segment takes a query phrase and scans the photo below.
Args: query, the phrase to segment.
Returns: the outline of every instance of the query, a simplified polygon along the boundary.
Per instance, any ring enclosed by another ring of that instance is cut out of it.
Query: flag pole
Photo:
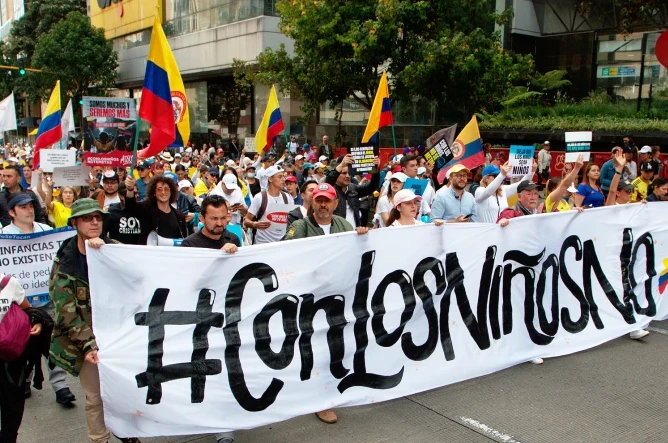
[[[138,150],[138,142],[140,134],[141,120],[141,119],[138,115],[137,117],[135,135],[134,143],[133,148],[133,153],[131,163],[131,168],[130,175],[134,177],[134,171],[136,163]]]
[[[397,148],[395,132],[394,124],[392,122],[391,128],[393,141],[394,153],[395,157],[397,154]],[[380,141],[380,136],[379,139]]]

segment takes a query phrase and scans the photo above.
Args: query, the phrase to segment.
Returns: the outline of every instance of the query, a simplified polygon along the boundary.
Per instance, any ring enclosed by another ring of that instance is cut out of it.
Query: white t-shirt
[[[2,320],[10,308],[12,303],[16,303],[20,305],[25,299],[25,292],[24,290],[16,278],[11,277],[5,288],[0,293],[0,322]],[[1,281],[5,274],[0,273],[0,279]]]
[[[223,197],[229,204],[231,206],[238,204],[245,206],[244,198],[242,193],[240,189],[236,189],[230,194],[225,193],[222,188],[219,182],[214,188],[214,189],[210,191],[208,195],[217,195]],[[231,224],[241,224],[241,216],[238,210],[232,213]]]
[[[283,238],[285,232],[279,231],[275,231],[268,229],[263,230],[257,229],[254,244],[259,244],[277,242]],[[249,209],[249,213],[255,216],[259,211],[262,204],[262,193],[258,193],[253,198]],[[272,196],[267,193],[267,207],[271,203],[277,203],[281,204],[285,202],[281,193],[276,197]],[[292,197],[287,193],[287,204],[294,204]],[[266,210],[261,219],[255,221],[268,221]]]
[[[331,231],[331,224],[325,225],[318,224],[321,229],[323,230],[325,235],[329,235]]]
[[[351,226],[356,227],[355,217],[354,216],[354,212],[350,205],[346,202],[346,219],[350,224]]]
[[[118,192],[115,197],[109,197],[109,196],[105,194],[105,196],[104,207],[108,207],[112,204],[121,202],[120,199]]]
[[[12,222],[11,224],[4,227],[4,228],[0,229],[0,233],[5,234],[28,234],[24,232],[19,228]],[[48,231],[52,230],[52,227],[48,225],[36,222],[33,222],[33,233]]]
[[[382,213],[386,213],[389,215],[392,209],[392,205],[389,201],[387,195],[380,198],[377,205],[377,209],[379,224],[380,227],[386,227],[386,226],[381,215]]]
[[[303,218],[307,218],[308,210],[306,207],[302,206],[300,206],[300,210],[302,214]]]
[[[395,220],[390,226],[390,227],[405,226],[410,226],[408,225],[403,225],[398,221],[400,220]],[[414,225],[422,225],[425,223],[420,220],[414,220],[413,226]]]
[[[290,152],[294,154],[296,153],[299,146],[299,144],[295,142],[289,142],[287,146],[288,146]]]

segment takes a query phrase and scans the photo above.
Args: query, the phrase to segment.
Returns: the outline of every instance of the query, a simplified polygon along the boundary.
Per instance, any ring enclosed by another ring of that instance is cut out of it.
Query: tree
[[[236,68],[232,77],[223,77],[215,81],[208,82],[207,87],[207,93],[208,119],[217,121],[221,125],[227,126],[230,134],[236,135],[237,133],[241,114],[241,110],[245,110],[250,105],[252,86],[252,72],[250,67],[239,61],[235,60],[232,66]]]
[[[309,117],[327,99],[335,107],[349,97],[366,108],[371,109],[381,70],[387,70],[390,78],[392,99],[407,100],[420,97],[436,101],[439,106],[448,107],[463,119],[468,119],[472,111],[497,105],[497,98],[503,97],[515,81],[526,79],[533,69],[531,57],[520,57],[502,49],[499,33],[493,33],[495,23],[503,24],[510,18],[510,11],[498,15],[488,0],[446,0],[424,1],[400,0],[362,0],[351,2],[336,0],[284,0],[277,4],[281,19],[280,30],[294,40],[294,55],[289,55],[283,46],[275,51],[268,49],[258,57],[259,67],[258,80],[267,83],[278,83],[281,88],[297,92],[305,102],[303,109]]]
[[[78,92],[84,95],[97,95],[106,89],[115,86],[117,62],[117,53],[113,50],[112,42],[106,39],[103,30],[94,28],[91,24],[89,17],[79,12],[70,12],[65,19],[54,25],[48,33],[42,35],[37,42],[33,58],[33,66],[55,74],[51,76],[36,76],[36,85],[35,92],[43,98],[48,96],[57,77],[61,82],[61,91],[65,94],[72,96]]]
[[[631,33],[638,29],[643,30],[648,28],[663,27],[668,27],[668,5],[665,0],[613,0],[614,15],[616,19],[616,25],[619,31],[625,34]],[[578,0],[576,7],[579,14],[586,18],[595,9],[594,6],[601,0]]]

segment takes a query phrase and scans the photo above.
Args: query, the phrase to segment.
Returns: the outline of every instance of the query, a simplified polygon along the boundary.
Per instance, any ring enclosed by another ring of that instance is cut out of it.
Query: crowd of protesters
[[[612,150],[611,159],[601,167],[578,158],[562,177],[549,177],[549,142],[545,142],[530,173],[513,181],[509,178],[510,164],[494,162],[487,146],[484,164],[472,171],[460,163],[450,167],[445,184],[438,183],[433,168],[423,156],[424,147],[408,148],[382,165],[376,156],[370,173],[355,175],[353,155],[337,155],[326,135],[320,145],[298,144],[292,136],[284,154],[246,152],[234,138],[229,149],[190,146],[139,161],[134,168],[92,167],[87,187],[56,187],[51,176],[33,165],[30,150],[6,145],[0,154],[0,234],[29,234],[68,226],[76,229],[76,235],[64,243],[57,253],[50,280],[50,298],[31,308],[15,278],[2,280],[2,298],[8,306],[0,306],[0,321],[12,303],[23,309],[43,308],[47,315],[31,314],[33,337],[44,336],[42,325],[53,319],[49,356],[52,363],[48,375],[58,403],[67,404],[76,400],[66,382],[66,372],[79,377],[86,399],[86,413],[89,437],[92,442],[109,442],[110,434],[104,422],[97,367],[97,346],[92,326],[85,242],[95,249],[112,242],[220,249],[232,255],[241,247],[354,231],[364,236],[372,229],[433,223],[496,223],[505,228],[517,217],[619,204],[666,201],[668,182],[660,177],[661,167],[657,152],[646,146],[636,151],[629,142]],[[0,442],[15,442],[26,398],[30,396],[31,370],[26,371],[27,357],[23,355],[13,361],[0,360],[5,370],[0,372],[2,424]],[[284,230],[273,230],[268,214],[268,204],[292,204]],[[427,180],[421,196],[404,187],[408,179]],[[327,424],[338,420],[333,410],[316,413]],[[218,443],[231,443],[235,436],[231,433],[216,434]],[[630,338],[639,339],[649,334],[646,330],[633,331]],[[138,442],[137,438],[121,438],[122,442]],[[83,162],[81,152],[77,152],[77,162]]]

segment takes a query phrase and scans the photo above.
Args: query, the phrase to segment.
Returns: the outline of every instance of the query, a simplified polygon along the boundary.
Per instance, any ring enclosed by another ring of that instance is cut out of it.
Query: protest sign
[[[26,294],[26,298],[34,305],[42,305],[49,301],[48,286],[50,273],[56,253],[63,242],[76,234],[76,231],[68,227],[45,231],[29,234],[0,234],[0,273],[11,275],[18,279]]]
[[[374,158],[377,154],[375,146],[360,146],[358,147],[348,147],[348,153],[352,155],[354,159],[354,164],[351,166],[352,170],[351,176],[359,174],[363,175],[371,172],[374,166],[373,162]]]
[[[365,404],[397,398],[495,372],[540,357],[555,357],[585,350],[648,325],[649,321],[668,318],[668,223],[668,204],[648,203],[513,218],[508,227],[486,224],[453,224],[379,229],[361,237],[353,232],[243,248],[233,255],[209,249],[178,249],[108,245],[87,252],[94,324],[100,359],[99,368],[106,425],[120,437],[198,434],[251,428],[330,408]]]
[[[287,217],[289,212],[297,207],[299,205],[269,202],[266,209],[265,215],[267,219],[272,225],[267,230],[274,231],[278,231],[285,233],[287,226]]]
[[[246,136],[245,140],[244,138],[244,143],[243,148],[247,156],[248,156],[252,157],[256,150],[255,140],[253,136]]]
[[[137,114],[135,100],[131,98],[83,97],[84,104],[83,111],[85,120],[84,137],[85,164],[89,166],[108,166],[119,167],[129,166],[131,162],[134,140],[137,123]]]
[[[411,178],[408,178],[404,184],[403,189],[409,189],[413,191],[415,195],[422,196],[428,185],[429,181],[425,179],[424,180]]]
[[[87,186],[88,184],[86,180],[90,178],[90,172],[91,168],[87,166],[81,165],[82,166],[55,167],[53,171],[53,183],[57,186]]]
[[[588,162],[590,157],[591,144],[593,136],[592,131],[585,131],[581,132],[565,132],[566,151],[565,162],[568,163],[574,163],[580,154],[583,154],[583,162]]]
[[[527,175],[531,170],[533,166],[535,147],[533,146],[525,146],[511,145],[509,151],[509,163],[512,168],[508,175],[512,177],[521,177]]]
[[[40,150],[40,163],[39,167],[45,172],[52,173],[55,167],[65,167],[74,166],[76,163],[76,153],[74,150],[52,149]]]
[[[430,148],[425,152],[424,156],[427,162],[436,169],[440,169],[454,159],[454,154],[451,149],[449,144],[445,138],[441,138]]]

